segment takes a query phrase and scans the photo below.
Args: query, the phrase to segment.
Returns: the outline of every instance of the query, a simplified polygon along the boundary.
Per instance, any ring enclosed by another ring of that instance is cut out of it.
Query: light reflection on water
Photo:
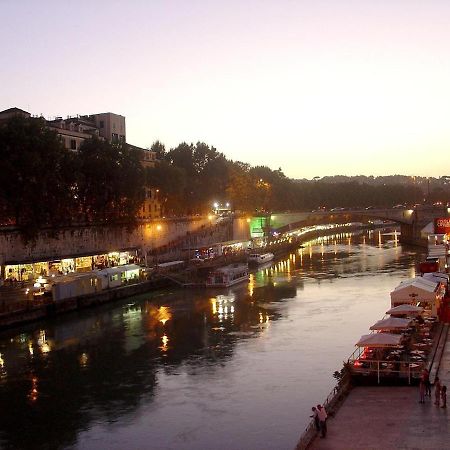
[[[229,290],[178,290],[154,293],[7,332],[0,336],[0,442],[4,448],[164,449],[292,449],[309,419],[310,406],[322,401],[334,384],[332,374],[353,350],[354,343],[389,307],[389,293],[401,279],[411,277],[421,256],[414,251],[402,249],[395,234],[375,231],[361,234],[344,234],[317,239],[282,260],[264,267],[251,275],[249,283],[236,286]]]

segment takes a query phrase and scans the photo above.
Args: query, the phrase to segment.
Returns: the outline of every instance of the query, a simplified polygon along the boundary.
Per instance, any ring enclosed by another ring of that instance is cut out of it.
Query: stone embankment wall
[[[103,254],[108,252],[131,249],[140,249],[143,255],[154,252],[160,249],[162,255],[184,246],[187,240],[195,245],[217,242],[226,239],[230,239],[230,223],[213,224],[206,218],[199,217],[186,219],[174,219],[139,223],[136,227],[129,229],[125,226],[76,226],[57,229],[43,229],[34,242],[25,243],[17,230],[11,229],[0,230],[0,265],[59,259],[87,255]]]

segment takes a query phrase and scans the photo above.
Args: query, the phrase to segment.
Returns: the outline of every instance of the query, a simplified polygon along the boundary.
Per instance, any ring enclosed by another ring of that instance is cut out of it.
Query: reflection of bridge
[[[420,243],[421,239],[420,231],[428,224],[437,218],[448,217],[449,213],[447,207],[420,206],[414,209],[403,209],[403,208],[348,210],[330,211],[306,212],[292,213],[275,213],[267,217],[268,222],[267,225],[273,230],[284,232],[308,226],[333,223],[366,222],[370,220],[380,220],[394,222],[401,226],[401,242]]]

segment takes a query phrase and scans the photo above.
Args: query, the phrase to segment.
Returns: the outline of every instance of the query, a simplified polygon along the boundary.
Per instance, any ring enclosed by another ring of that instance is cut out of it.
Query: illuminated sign
[[[436,218],[435,221],[435,234],[450,234],[450,218]]]

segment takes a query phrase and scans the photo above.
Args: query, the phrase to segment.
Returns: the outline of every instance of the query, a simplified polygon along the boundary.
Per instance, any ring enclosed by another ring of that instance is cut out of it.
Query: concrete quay
[[[431,397],[427,397],[425,404],[419,403],[419,388],[415,386],[358,386],[351,390],[343,404],[333,417],[328,418],[328,433],[325,439],[317,437],[307,448],[317,450],[377,450],[412,449],[441,450],[450,448],[450,402],[447,409],[434,405],[434,388]],[[437,373],[443,385],[450,389],[450,336],[447,335]]]

